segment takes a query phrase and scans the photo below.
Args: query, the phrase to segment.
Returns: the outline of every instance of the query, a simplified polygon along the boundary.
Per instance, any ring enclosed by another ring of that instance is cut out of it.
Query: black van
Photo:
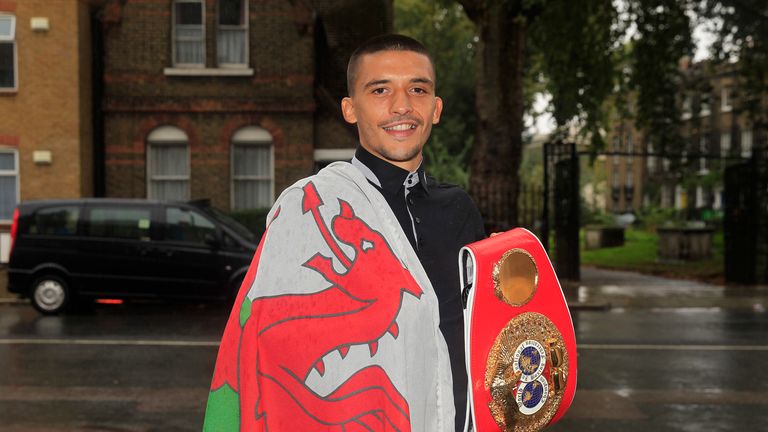
[[[249,230],[205,202],[168,202],[141,200],[92,198],[94,199],[28,201],[20,204],[15,212],[11,229],[12,243],[8,266],[8,291],[30,298],[35,308],[46,314],[57,314],[78,299],[98,297],[117,298],[146,297],[153,298],[231,299],[236,293],[257,247],[257,241]]]

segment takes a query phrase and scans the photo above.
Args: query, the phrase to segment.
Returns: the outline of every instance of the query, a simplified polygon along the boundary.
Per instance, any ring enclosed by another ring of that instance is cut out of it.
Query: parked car
[[[90,199],[29,201],[19,204],[14,214],[11,230],[12,241],[8,267],[8,291],[30,298],[33,306],[45,315],[58,313],[79,300],[97,297],[105,298],[176,298],[225,300],[234,298],[258,245],[252,233],[222,212],[208,205],[206,201],[184,202],[94,198]]]

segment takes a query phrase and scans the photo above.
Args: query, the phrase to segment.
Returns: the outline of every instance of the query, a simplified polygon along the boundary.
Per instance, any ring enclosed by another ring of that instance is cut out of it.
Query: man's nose
[[[394,95],[391,108],[392,113],[400,115],[404,115],[410,113],[412,110],[412,106],[411,101],[406,91],[396,91]]]

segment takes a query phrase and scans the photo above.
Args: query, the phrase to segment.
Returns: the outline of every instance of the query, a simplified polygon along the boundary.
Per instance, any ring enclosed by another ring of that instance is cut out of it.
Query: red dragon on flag
[[[302,265],[320,274],[328,284],[313,293],[291,293],[291,287],[285,287],[284,294],[267,296],[248,295],[260,270],[259,265],[267,234],[262,239],[229,318],[220,347],[210,392],[204,427],[205,431],[380,431],[411,431],[411,415],[408,402],[383,367],[373,364],[360,368],[328,394],[320,394],[307,385],[307,379],[314,370],[322,377],[326,372],[324,357],[336,351],[344,359],[353,346],[367,346],[371,357],[377,353],[380,340],[385,337],[398,338],[401,332],[397,320],[406,293],[420,300],[424,291],[393,251],[383,235],[357,216],[351,204],[339,198],[339,212],[332,219],[329,229],[319,210],[324,203],[312,181],[303,185],[302,217],[310,217],[332,256],[326,256],[319,250]],[[267,231],[278,218],[284,218],[285,207],[278,207]],[[342,243],[355,250],[351,258],[342,250]]]

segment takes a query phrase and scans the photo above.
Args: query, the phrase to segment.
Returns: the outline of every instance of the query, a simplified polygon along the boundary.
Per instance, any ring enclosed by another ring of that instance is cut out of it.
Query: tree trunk
[[[472,155],[469,190],[484,217],[486,228],[490,232],[509,229],[517,225],[517,200],[519,188],[518,170],[521,163],[523,122],[523,71],[527,24],[525,17],[510,12],[501,2],[486,2],[481,14],[470,14],[477,27],[480,38],[477,54],[477,132]]]

